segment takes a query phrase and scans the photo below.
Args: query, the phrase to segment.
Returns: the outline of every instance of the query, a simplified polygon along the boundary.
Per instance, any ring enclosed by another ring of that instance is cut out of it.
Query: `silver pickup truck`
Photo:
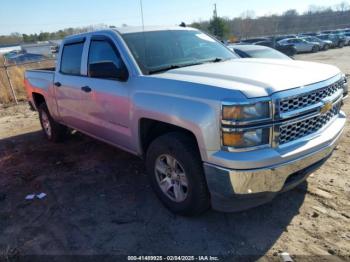
[[[346,117],[340,109],[347,94],[347,82],[345,76],[335,66],[299,61],[237,58],[229,49],[208,35],[195,29],[178,27],[172,28],[126,28],[107,30],[66,37],[61,46],[56,67],[45,70],[28,70],[25,75],[25,83],[30,103],[38,111],[44,133],[50,141],[62,141],[69,131],[73,129],[142,157],[145,161],[151,184],[160,200],[173,212],[184,215],[198,214],[212,206],[215,210],[232,212],[256,206],[269,201],[278,194],[294,187],[303,181],[329,157],[337,144],[345,125]]]

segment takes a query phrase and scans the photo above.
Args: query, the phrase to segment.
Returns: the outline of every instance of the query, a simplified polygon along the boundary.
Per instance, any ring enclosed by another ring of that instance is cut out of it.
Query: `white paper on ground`
[[[26,196],[25,199],[28,200],[33,200],[35,198],[35,194],[30,194]]]
[[[46,197],[47,194],[43,193],[41,193],[37,195],[37,198],[41,199],[45,197]]]

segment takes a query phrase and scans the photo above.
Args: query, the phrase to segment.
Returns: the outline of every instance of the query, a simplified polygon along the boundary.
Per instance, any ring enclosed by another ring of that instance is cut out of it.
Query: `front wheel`
[[[38,109],[40,122],[45,136],[49,141],[56,142],[61,142],[66,136],[68,132],[68,128],[58,123],[54,120],[50,114],[46,104],[44,103],[38,107]]]
[[[158,197],[165,206],[173,212],[177,214],[190,216],[197,215],[208,209],[210,205],[209,194],[204,174],[202,163],[195,141],[189,136],[185,134],[175,132],[160,136],[151,143],[147,152],[146,159],[147,172],[152,186]]]

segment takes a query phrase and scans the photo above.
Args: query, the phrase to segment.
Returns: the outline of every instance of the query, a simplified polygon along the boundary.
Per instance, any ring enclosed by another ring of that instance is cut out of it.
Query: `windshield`
[[[124,39],[141,69],[144,74],[150,74],[176,68],[210,62],[219,62],[235,58],[237,58],[237,56],[219,42],[205,34],[196,30],[165,30],[163,31],[159,31],[143,32],[123,34]]]

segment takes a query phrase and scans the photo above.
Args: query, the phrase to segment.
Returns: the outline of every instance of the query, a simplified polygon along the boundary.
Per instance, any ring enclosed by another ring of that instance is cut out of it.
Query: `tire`
[[[313,53],[317,53],[319,51],[319,47],[317,46],[313,46],[312,51]]]
[[[338,45],[339,48],[343,48],[344,47],[344,43],[342,42],[341,41]]]
[[[40,123],[45,136],[49,141],[54,142],[61,142],[65,139],[68,132],[68,128],[56,122],[51,116],[48,109],[46,104],[44,103],[38,107],[39,117]]]
[[[326,44],[323,49],[325,51],[329,50],[330,46],[327,44]]]
[[[209,193],[206,182],[201,158],[195,142],[191,137],[185,134],[177,132],[173,132],[161,136],[155,139],[148,148],[146,158],[146,166],[148,175],[152,186],[156,194],[162,203],[171,211],[176,214],[187,216],[193,216],[201,214],[210,207],[210,200]],[[176,192],[182,192],[176,194],[174,190],[177,188]],[[174,182],[173,179],[179,179]],[[160,187],[163,183],[163,189]]]

